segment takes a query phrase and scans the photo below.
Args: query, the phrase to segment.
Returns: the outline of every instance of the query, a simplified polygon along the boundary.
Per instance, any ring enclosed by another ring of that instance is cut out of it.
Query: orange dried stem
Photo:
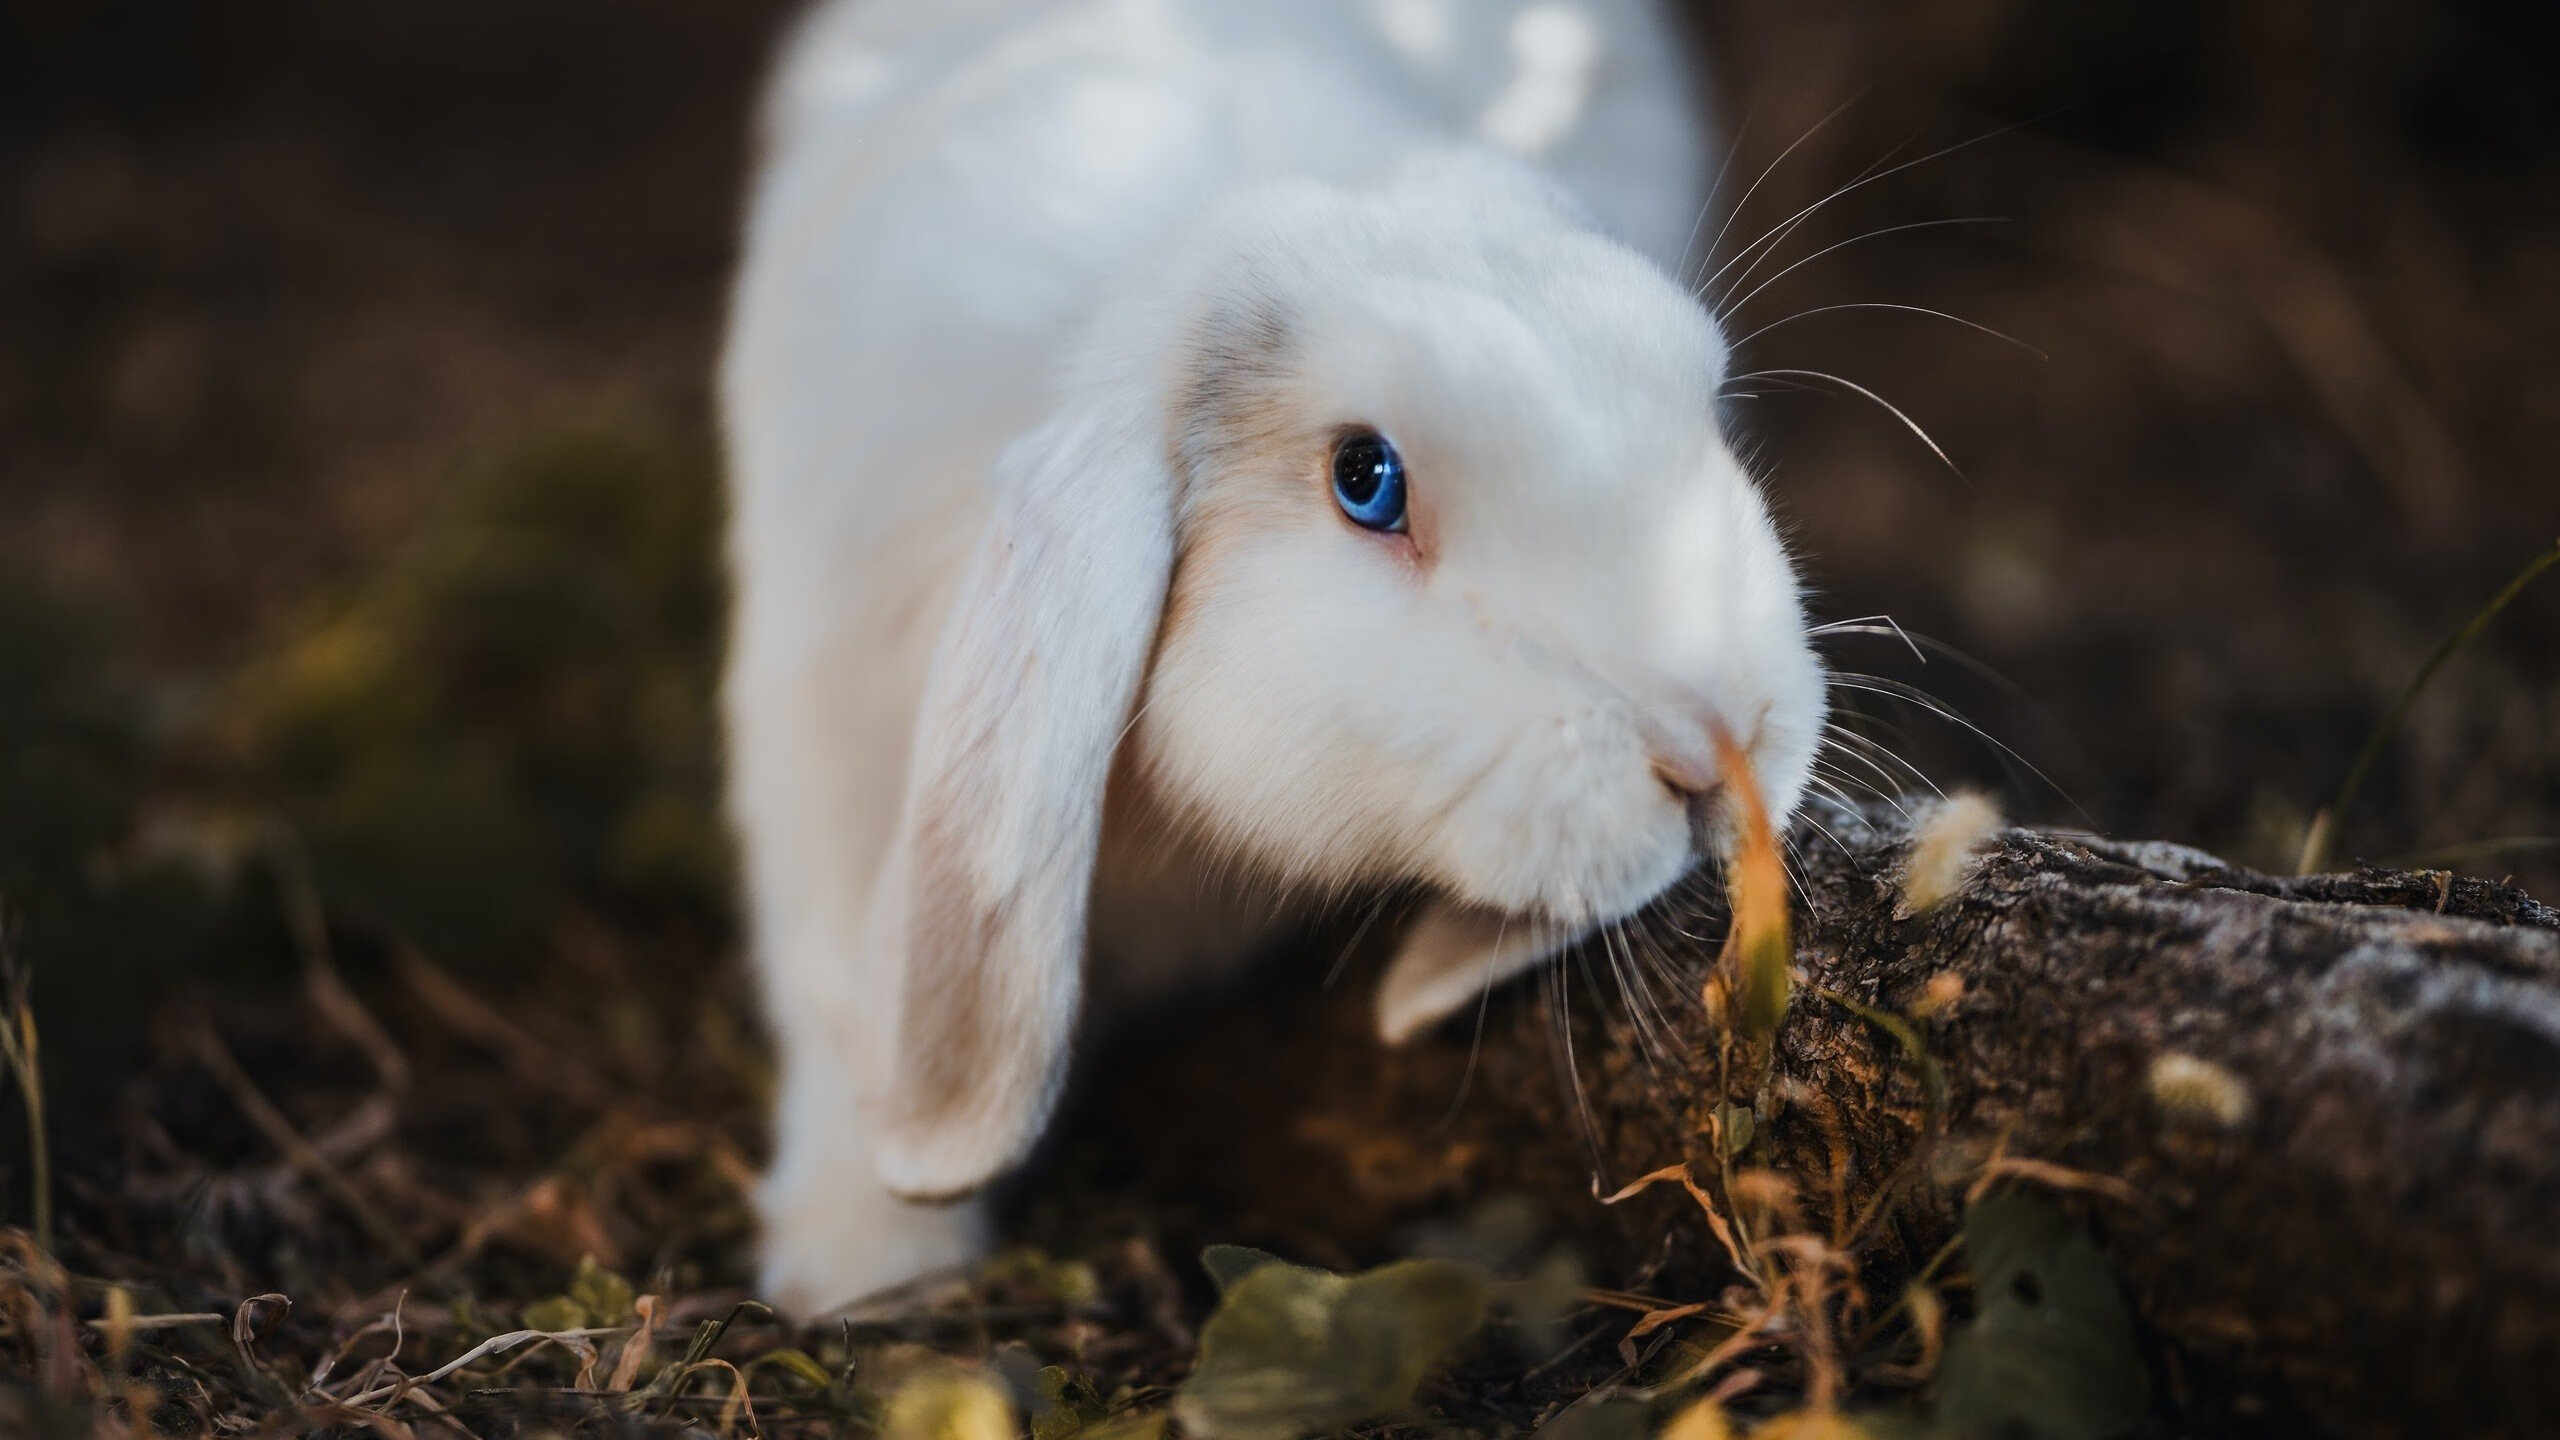
[[[1745,1038],[1758,1047],[1772,1040],[1788,1008],[1792,951],[1786,880],[1767,806],[1745,751],[1721,725],[1712,733],[1725,783],[1736,810],[1738,836],[1728,867],[1728,891],[1734,916],[1727,945],[1735,971],[1735,1017]]]
[[[1757,1274],[1756,1269],[1711,1197],[1697,1182],[1688,1164],[1684,1162],[1665,1167],[1641,1177],[1600,1201],[1607,1205],[1617,1204],[1663,1181],[1677,1180],[1704,1212],[1712,1230],[1738,1269],[1745,1274]]]
[[[2135,1209],[2144,1207],[2143,1193],[2120,1178],[2075,1169],[2037,1159],[1994,1154],[1965,1194],[1967,1205],[1979,1202],[2002,1179],[2020,1180],[2058,1190],[2098,1195]]]

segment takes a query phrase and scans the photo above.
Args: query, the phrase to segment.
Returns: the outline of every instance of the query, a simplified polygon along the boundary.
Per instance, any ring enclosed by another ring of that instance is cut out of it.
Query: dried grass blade
[[[1736,987],[1734,1014],[1747,1041],[1765,1049],[1784,1019],[1790,999],[1792,952],[1786,878],[1767,808],[1746,752],[1720,724],[1713,731],[1720,767],[1737,812],[1736,843],[1728,866],[1728,887],[1734,915],[1726,949]]]
[[[1732,1229],[1708,1193],[1698,1184],[1689,1165],[1683,1162],[1653,1172],[1602,1198],[1601,1203],[1607,1205],[1617,1204],[1663,1181],[1675,1180],[1684,1188],[1705,1214],[1711,1229],[1739,1271],[1753,1274],[1753,1269]]]

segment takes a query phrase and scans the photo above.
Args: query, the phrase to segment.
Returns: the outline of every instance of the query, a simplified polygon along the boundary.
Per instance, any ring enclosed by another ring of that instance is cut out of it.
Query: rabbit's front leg
[[[892,1196],[876,1175],[868,1126],[853,1101],[853,1078],[840,1050],[785,1041],[774,1162],[757,1196],[762,1225],[759,1288],[790,1315],[808,1317],[932,1272],[964,1264],[985,1251],[989,1228],[985,1202],[975,1198],[931,1205]]]
[[[861,1108],[863,1064],[879,1034],[884,982],[869,913],[888,847],[897,778],[894,744],[861,742],[888,729],[882,717],[878,659],[863,665],[865,636],[853,627],[831,634],[782,634],[772,627],[746,630],[728,678],[732,797],[742,840],[758,971],[779,1062],[773,1162],[756,1198],[762,1219],[760,1279],[763,1295],[797,1315],[810,1315],[972,1258],[984,1250],[988,1226],[981,1203],[917,1204],[893,1195],[880,1179],[871,1125]]]

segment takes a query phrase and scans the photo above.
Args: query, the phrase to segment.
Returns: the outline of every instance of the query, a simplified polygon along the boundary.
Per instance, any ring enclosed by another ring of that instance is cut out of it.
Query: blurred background
[[[13,0],[0,10],[0,902],[35,987],[65,1115],[108,1105],[175,997],[240,1008],[309,969],[308,898],[336,922],[336,965],[365,972],[411,948],[493,994],[549,985],[637,1054],[690,1023],[615,1008],[632,973],[724,979],[732,932],[709,707],[718,632],[716,449],[707,395],[761,70],[794,6],[757,0],[473,0],[353,6],[328,0]],[[1837,637],[1839,667],[1924,689],[2020,759],[1915,705],[1860,694],[1868,732],[1937,784],[1993,787],[2020,817],[2192,843],[2285,869],[2364,738],[2429,652],[2560,531],[2560,51],[2543,5],[2362,0],[1739,0],[1692,6],[1742,205],[1716,262],[1838,187],[1875,175],[1719,283],[1746,368],[1827,372],[1885,399],[1933,437],[1948,465],[1888,411],[1840,385],[1762,386],[1733,406],[1833,620],[1883,615],[1974,658],[1919,661],[1892,635]],[[2560,577],[2527,594],[2426,693],[2343,826],[2341,856],[2453,865],[2559,897]]]

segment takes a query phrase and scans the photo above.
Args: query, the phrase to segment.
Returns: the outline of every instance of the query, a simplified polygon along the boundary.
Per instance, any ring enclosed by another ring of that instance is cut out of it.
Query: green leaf
[[[750,1371],[760,1367],[771,1366],[787,1370],[823,1390],[833,1390],[837,1379],[803,1349],[785,1348],[768,1352],[751,1360],[745,1368]]]
[[[686,1374],[703,1361],[725,1333],[726,1329],[742,1315],[751,1311],[769,1317],[773,1310],[759,1301],[739,1301],[722,1317],[700,1321],[681,1361],[662,1367],[644,1393],[656,1398],[671,1394]]]
[[[1738,1156],[1748,1149],[1756,1133],[1756,1117],[1749,1107],[1727,1103],[1719,1106],[1721,1150],[1726,1157]]]
[[[588,1326],[603,1327],[622,1324],[631,1317],[634,1298],[633,1286],[616,1273],[600,1267],[591,1255],[582,1258],[569,1286],[567,1297],[583,1310]]]
[[[1513,1316],[1519,1326],[1524,1349],[1534,1358],[1542,1361],[1555,1355],[1565,1343],[1565,1322],[1581,1303],[1585,1279],[1581,1265],[1572,1254],[1560,1248],[1550,1254],[1522,1280],[1510,1288],[1509,1297]]]
[[[1236,1281],[1252,1270],[1266,1264],[1281,1263],[1280,1258],[1268,1252],[1250,1247],[1226,1244],[1213,1244],[1203,1250],[1199,1260],[1223,1295],[1232,1289]]]
[[[2102,1253],[2064,1212],[2040,1197],[2013,1193],[1988,1197],[1967,1212],[1964,1241],[1976,1292],[1976,1317],[1952,1338],[1941,1371],[1936,1411],[1941,1431],[1950,1436],[2030,1440],[2106,1440],[2138,1431],[2150,1413],[2150,1383],[2115,1277]]]
[[[1069,1373],[1064,1367],[1051,1365],[1040,1369],[1032,1379],[1041,1403],[1036,1407],[1031,1426],[1033,1440],[1064,1440],[1109,1417],[1109,1408],[1090,1379]]]
[[[1100,1298],[1100,1284],[1091,1266],[1080,1260],[1055,1258],[1034,1247],[1020,1247],[996,1255],[980,1268],[981,1277],[1076,1309],[1094,1304]]]
[[[556,1295],[532,1302],[520,1311],[523,1328],[548,1332],[572,1331],[586,1327],[586,1316],[583,1306],[567,1295]]]
[[[1197,1440],[1288,1440],[1406,1411],[1425,1375],[1484,1322],[1491,1281],[1479,1267],[1444,1259],[1407,1260],[1350,1277],[1265,1259],[1232,1274],[1220,1307],[1201,1332],[1199,1365],[1181,1389],[1176,1418]]]

